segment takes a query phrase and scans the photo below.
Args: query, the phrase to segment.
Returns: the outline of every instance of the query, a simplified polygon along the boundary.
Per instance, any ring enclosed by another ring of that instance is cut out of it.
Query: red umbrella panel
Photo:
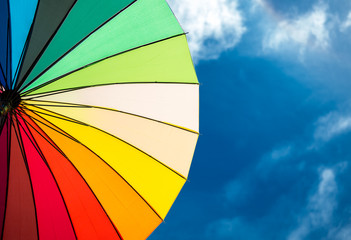
[[[0,0],[0,225],[1,239],[145,239],[162,223],[186,181],[188,176],[199,133],[199,86],[187,42],[186,36],[165,0],[63,0]]]

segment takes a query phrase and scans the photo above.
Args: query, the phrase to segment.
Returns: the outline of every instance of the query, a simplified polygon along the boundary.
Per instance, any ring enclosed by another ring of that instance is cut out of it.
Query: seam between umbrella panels
[[[4,127],[6,122],[7,122],[7,116],[0,116],[0,136],[2,134],[3,128]]]
[[[93,108],[110,111],[116,112],[137,117],[156,122],[162,124],[185,131],[199,135],[199,132],[189,129],[176,125],[147,117],[123,111],[110,108],[96,106],[80,104],[69,103],[66,105],[64,105],[65,103],[50,101],[30,100],[23,100],[26,101],[30,101],[48,103],[54,103],[51,105],[39,104],[35,104],[25,103],[25,105],[34,106],[43,106],[58,107],[77,108]],[[57,104],[57,105],[53,105],[53,104]],[[62,104],[63,105],[58,105],[60,104]],[[83,124],[86,125],[88,124]]]
[[[36,204],[33,187],[31,177],[30,170],[29,172],[28,160],[27,160],[24,148],[22,139],[20,134],[16,132],[18,128],[18,132],[19,130],[19,126],[17,117],[16,115],[17,128],[14,126],[14,130],[17,138],[23,159],[24,163],[25,163],[26,169],[29,179],[31,189],[31,193],[34,207],[35,217],[36,223],[37,239],[39,240],[39,227],[37,215],[37,209]],[[13,125],[15,124],[14,122]]]
[[[5,124],[6,118],[2,116],[0,116],[0,137],[3,133],[2,132]]]
[[[11,83],[11,88],[13,88],[14,83],[16,83],[18,78],[23,65],[23,60],[24,60],[27,53],[28,47],[32,36],[34,24],[38,13],[40,2],[42,0],[38,0],[35,12],[30,28],[29,32],[26,39],[25,44],[20,57],[20,60],[17,65],[16,70],[14,77],[15,77],[13,80],[11,75],[11,79],[15,82]],[[17,74],[17,78],[16,76]]]
[[[77,120],[66,116],[61,114],[56,113],[46,109],[40,108],[42,107],[36,106],[34,104],[34,107],[38,108],[41,110],[49,112],[55,114],[53,115],[47,114],[44,113],[39,111],[34,110],[34,111],[39,113],[45,115],[57,118],[74,123],[84,125],[82,126],[90,127],[101,132],[110,136],[130,146],[144,154],[163,166],[180,177],[185,180],[187,180],[187,178],[182,175],[173,169],[172,169],[154,157],[145,152],[128,142],[103,130],[93,126]],[[65,118],[61,118],[54,115],[56,115],[58,115],[63,117]]]
[[[140,198],[155,214],[162,222],[164,221],[151,205],[134,189],[119,173],[108,164],[98,155],[93,151],[77,140],[74,141],[76,142],[89,151],[102,161],[102,162],[106,164],[108,168],[109,168],[114,172],[131,188]],[[35,121],[39,121],[37,119],[32,117],[25,113],[23,114],[25,114],[32,119],[35,119]],[[106,212],[104,208],[103,209],[108,217],[110,219],[109,215]],[[65,136],[64,134],[56,130],[55,131]],[[62,131],[67,134],[66,132],[59,128]],[[79,171],[77,169],[77,172],[81,175]],[[112,221],[111,221],[114,227],[116,227],[115,226]],[[87,181],[82,177],[85,182]],[[116,230],[118,234],[118,230],[116,228]],[[69,160],[65,155],[64,156]],[[94,192],[92,191],[94,195],[95,196]],[[72,165],[71,161],[69,161]],[[89,188],[91,187],[87,184],[89,187]],[[37,115],[36,113],[33,114]],[[48,126],[45,124],[44,124],[44,125]],[[76,167],[74,166],[73,166],[74,168]],[[122,236],[121,239],[123,239]],[[27,110],[30,111],[32,110]],[[45,121],[47,121],[46,119]]]
[[[3,75],[5,83],[7,81],[7,77],[6,77],[4,72],[3,69],[1,62],[0,64],[0,68],[2,76]],[[1,85],[2,87],[2,84]]]
[[[25,110],[17,110],[20,112],[24,114],[33,120],[33,119],[38,122],[55,131],[58,133],[59,133],[70,139],[75,142],[79,143],[81,142],[79,142],[70,136],[69,135],[65,135],[65,134],[59,131],[48,125],[36,118],[27,114],[25,111]],[[28,108],[27,110],[30,111]],[[33,114],[35,114],[34,111]]]
[[[110,222],[116,233],[119,237],[121,240],[123,239],[120,234],[116,227],[109,216],[99,200],[90,186],[82,175],[75,166],[64,153],[57,145],[55,145],[53,140],[47,135],[45,133],[34,121],[31,117],[24,112],[23,112],[26,116],[30,118],[36,126],[36,127],[40,129],[44,132],[45,136],[44,136],[31,124],[27,121],[21,116],[21,117],[29,129],[28,125],[34,130],[46,141],[62,155],[76,171],[83,180],[96,200],[99,204],[101,208]],[[71,139],[71,140],[76,142],[81,144],[73,139]],[[43,124],[48,127],[47,125],[41,122]],[[61,133],[64,137],[65,135]],[[38,121],[37,119],[34,120]],[[57,131],[54,129],[53,129],[53,130]],[[49,141],[50,139],[51,141],[51,142]]]
[[[47,67],[41,72],[32,80],[30,82],[23,86],[24,81],[18,89],[22,90],[28,87],[46,72],[53,66],[63,58],[67,55],[81,43],[87,39],[90,36],[97,31],[107,23],[113,19],[115,17],[121,13],[132,5],[139,0],[135,0],[133,1],[118,12],[113,15],[105,21],[102,23],[95,29],[86,36],[79,41],[72,47],[69,49],[61,56],[57,59],[51,64]],[[27,76],[23,79],[25,79],[29,76]]]
[[[18,89],[24,82],[27,77],[33,69],[47,48],[50,44],[52,39],[53,39],[67,17],[72,9],[75,5],[77,1],[78,0],[75,0],[72,5],[66,13],[66,14],[57,27],[53,33],[44,45],[42,49],[39,53],[37,57],[36,57],[31,65],[27,70],[27,71],[24,75],[22,81],[21,80],[18,84],[16,81],[15,89],[18,90]],[[19,76],[22,68],[22,64],[20,69]],[[33,22],[36,20],[34,17]],[[39,7],[39,3],[40,3],[39,1],[38,5]]]
[[[65,120],[69,122],[85,126],[89,126],[88,125],[81,122],[75,121],[77,120],[67,119],[63,117],[55,117],[62,120]],[[52,115],[45,113],[39,112],[41,111],[33,110],[33,112],[37,112],[44,115],[51,116],[52,116]],[[36,107],[35,105],[31,105],[27,104],[27,106],[31,106]],[[23,107],[25,107],[24,104]],[[27,107],[26,109],[28,109]]]
[[[7,177],[6,190],[5,203],[5,207],[4,212],[2,229],[1,234],[1,239],[3,239],[5,227],[6,214],[7,210],[8,189],[9,183],[9,177],[10,163],[10,159],[11,141],[11,119],[9,118],[8,117],[6,121],[7,127],[7,165]]]
[[[146,153],[132,144],[114,135],[110,134],[103,130],[99,128],[90,125],[72,118],[56,113],[46,109],[41,108],[40,106],[61,107],[67,107],[88,108],[93,108],[110,111],[117,112],[123,114],[129,115],[156,122],[162,124],[184,131],[200,136],[200,133],[189,129],[184,128],[179,126],[153,119],[127,112],[117,110],[113,109],[94,106],[85,105],[67,106],[48,105],[30,104],[26,103],[25,105],[32,106],[51,112],[55,114],[63,116],[62,118],[57,116],[55,116],[37,111],[39,113],[53,117],[63,120],[82,125],[87,127],[91,127],[96,129],[102,132],[110,135],[140,151],[155,160],[159,163],[163,165],[167,168],[174,172],[178,175],[186,180],[187,180],[187,178],[173,169],[164,164],[160,161],[158,160],[154,157]]]
[[[11,72],[12,66],[11,68],[12,63],[11,58],[12,57],[11,50],[11,22],[10,11],[10,7],[9,0],[7,0],[8,12],[7,30],[7,35],[6,58],[6,79],[5,84],[8,90],[9,89],[10,89],[7,82],[7,77],[8,75],[12,76]],[[8,73],[8,71],[10,68],[10,73]]]
[[[108,168],[109,168],[119,176],[136,194],[140,197],[157,216],[161,221],[165,221],[164,220],[156,211],[141,195],[130,183],[113,168],[104,160],[97,154],[92,150],[76,139],[74,137],[75,141],[75,142],[79,143],[81,146],[85,148],[97,157],[104,163],[106,164]],[[73,137],[63,130],[55,125],[58,129],[68,135],[72,138],[74,138]],[[26,110],[31,112],[41,118],[38,114],[31,110],[26,108]],[[32,119],[36,120],[36,119],[32,117],[25,113],[26,115]],[[60,132],[56,131],[64,136],[66,136]],[[47,121],[46,119],[43,120]]]
[[[19,76],[19,72],[22,67],[23,60],[27,52],[28,46],[32,35],[35,19],[38,13],[39,8],[40,0],[38,0],[34,16],[27,36],[26,39],[23,49],[22,49],[20,58],[18,63],[17,64],[16,69],[13,80],[11,75],[11,77],[10,88],[12,89],[15,82],[16,82],[16,78]],[[17,77],[16,76],[17,74]]]
[[[23,64],[20,62],[24,59],[22,59],[23,57],[24,49],[27,48],[27,42],[25,42],[25,44],[18,62],[17,67],[21,64]],[[15,78],[13,79],[11,74],[10,78],[10,84],[9,89],[12,89],[14,80],[16,78],[17,70],[18,70],[17,68],[14,76]],[[10,96],[12,97],[15,92],[14,90],[13,92]]]
[[[73,123],[92,128],[110,136],[130,146],[144,154],[163,166],[169,170],[185,180],[187,180],[188,179],[173,169],[169,167],[154,157],[145,152],[128,142],[103,130],[96,127],[66,116],[61,114],[56,113],[52,111],[42,108],[36,105],[34,105],[26,104],[37,108],[41,110],[53,113],[53,115],[52,115],[35,110],[31,110],[27,108],[25,109],[32,111],[33,113],[37,113],[62,120]],[[55,125],[58,128],[65,133],[73,138],[72,136]],[[41,117],[47,121],[46,118]],[[54,115],[59,115],[57,116]],[[78,140],[77,141],[80,143]]]
[[[68,216],[73,232],[76,239],[77,239],[76,231],[75,231],[69,212],[66,203],[64,199],[60,188],[55,178],[53,173],[40,149],[38,145],[32,141],[31,136],[35,142],[33,137],[30,132],[29,130],[31,137],[29,136],[27,132],[22,125],[22,124],[19,123],[19,124],[30,141],[35,149],[42,159],[44,163],[48,169],[53,179],[60,194]]]
[[[6,38],[7,43],[6,50],[6,79],[5,83],[7,87],[8,90],[9,88],[7,81],[7,76],[10,75],[11,77],[11,64],[12,66],[11,61],[12,63],[11,58],[12,57],[11,50],[11,24],[10,7],[10,0],[7,0],[8,22],[7,20],[7,38]],[[8,73],[8,70],[10,69],[10,73]],[[10,64],[10,67],[9,66]]]
[[[109,56],[90,63],[78,68],[61,75],[53,79],[39,85],[35,87],[24,92],[23,91],[23,95],[26,95],[31,92],[37,90],[58,80],[66,76],[83,69],[91,66],[100,62],[116,56],[121,55],[140,48],[146,47],[150,45],[159,43],[167,40],[185,35],[187,34],[183,33],[180,33],[182,34],[178,34],[165,38],[161,39],[138,46]],[[41,75],[39,75],[24,87],[22,88],[21,86],[21,91],[28,87],[42,76],[45,72]],[[49,70],[48,68],[46,71]]]
[[[58,90],[46,91],[43,93],[36,94],[30,95],[31,90],[27,91],[28,94],[21,93],[21,96],[33,97],[25,99],[28,100],[38,97],[37,98],[58,94],[65,93],[72,91],[80,90],[88,88],[99,87],[115,85],[134,84],[168,84],[187,85],[202,85],[198,82],[169,82],[151,81],[148,81],[144,82],[122,82],[112,83],[100,84],[85,86],[83,86],[71,88],[62,89]],[[37,90],[45,86],[40,85],[40,88],[36,89]],[[56,79],[59,80],[61,79]]]
[[[187,178],[173,169],[163,163],[156,158],[143,151],[137,147],[130,143],[120,138],[101,129],[85,123],[69,117],[56,113],[55,114],[63,116],[63,117],[54,116],[49,114],[44,113],[39,111],[33,110],[33,112],[38,112],[38,113],[63,120],[77,124],[88,127],[91,127],[97,130],[116,138],[126,144],[131,146],[146,155],[153,159],[178,175],[187,181]],[[135,117],[139,117],[144,119],[149,120],[175,128],[179,130],[185,131],[198,136],[201,135],[197,132],[164,122],[137,115],[130,113],[116,110],[112,109],[97,107],[91,106],[83,107],[84,108],[95,108],[104,110],[108,110],[121,113],[123,114],[130,115]],[[25,104],[26,105],[28,105],[42,109],[46,111],[52,112],[52,111],[45,109],[41,108],[40,106],[60,107],[61,106],[49,105]],[[80,143],[78,140],[76,141]],[[78,107],[80,106],[75,106]]]

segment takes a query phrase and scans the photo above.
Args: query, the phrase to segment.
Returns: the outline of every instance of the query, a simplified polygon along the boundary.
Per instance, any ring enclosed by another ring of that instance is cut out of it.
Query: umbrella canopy
[[[198,82],[187,44],[186,36],[166,2],[162,0],[61,0],[0,0],[0,223],[1,239],[146,239],[164,219],[187,179],[198,136],[199,96]]]

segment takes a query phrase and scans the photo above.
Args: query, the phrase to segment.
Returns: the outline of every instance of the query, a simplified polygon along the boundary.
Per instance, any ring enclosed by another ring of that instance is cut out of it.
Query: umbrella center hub
[[[0,94],[0,116],[3,116],[12,111],[16,109],[19,105],[21,101],[21,97],[20,97],[19,93],[13,90],[7,90],[1,93]]]

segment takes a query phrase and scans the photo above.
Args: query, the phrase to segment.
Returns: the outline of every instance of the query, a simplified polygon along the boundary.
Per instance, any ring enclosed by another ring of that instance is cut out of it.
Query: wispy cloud
[[[331,230],[328,235],[328,240],[350,240],[351,238],[351,224],[348,225],[339,227]]]
[[[262,159],[258,163],[255,168],[252,168],[251,174],[262,180],[269,178],[272,170],[280,162],[290,158],[294,152],[294,146],[291,144],[275,147],[273,150],[268,153],[263,155]],[[253,193],[251,189],[252,187],[251,177],[245,176],[240,176],[230,181],[224,186],[223,190],[224,202],[230,205],[236,205],[238,206],[244,203],[251,197]]]
[[[320,171],[320,179],[318,187],[314,193],[309,197],[308,201],[307,206],[304,213],[300,218],[297,228],[292,231],[288,237],[288,240],[300,240],[305,239],[310,233],[316,229],[323,227],[330,223],[332,219],[333,213],[337,205],[336,195],[338,190],[337,187],[335,172],[332,168],[327,168]]]
[[[242,14],[238,7],[238,0],[219,0],[215,1],[211,0],[193,0],[189,1],[185,0],[168,0],[171,7],[186,32],[188,32],[189,47],[196,62],[205,59],[215,59],[219,57],[221,53],[234,47],[241,39],[246,30]]]
[[[270,159],[274,160],[275,161],[280,160],[280,159],[288,157],[292,152],[293,146],[290,144],[272,150],[272,151],[269,155]]]
[[[344,32],[345,31],[351,27],[351,11],[350,11],[345,21],[340,24],[340,31]]]
[[[328,17],[327,8],[324,4],[318,3],[320,4],[315,5],[313,9],[305,14],[296,16],[290,19],[277,19],[276,23],[271,26],[266,32],[263,42],[263,47],[265,51],[277,51],[291,49],[298,49],[299,54],[304,54],[307,49],[311,49],[324,50],[328,48],[330,44],[330,36],[327,24]]]
[[[272,170],[278,165],[276,164],[285,164],[284,162],[291,159],[296,153],[295,145],[292,143],[284,145],[278,146],[274,148],[269,152],[263,155],[259,162],[258,163],[255,169],[260,177],[264,179],[269,178]]]
[[[326,142],[340,135],[348,132],[351,131],[351,114],[336,112],[331,112],[326,115],[319,118],[316,123],[316,129],[314,135],[315,140],[320,141]]]

